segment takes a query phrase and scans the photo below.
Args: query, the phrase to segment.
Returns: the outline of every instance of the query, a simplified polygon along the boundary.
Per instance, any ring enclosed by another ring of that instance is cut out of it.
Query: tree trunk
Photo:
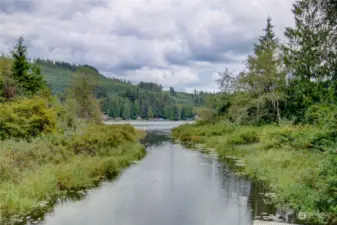
[[[278,122],[280,125],[281,119],[279,106],[279,102],[280,101],[276,100],[277,114]]]

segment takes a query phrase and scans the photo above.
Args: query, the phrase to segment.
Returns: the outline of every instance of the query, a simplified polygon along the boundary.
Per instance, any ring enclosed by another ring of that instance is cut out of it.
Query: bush
[[[305,114],[305,118],[304,122],[312,125],[322,127],[322,128],[337,129],[337,107],[336,105],[328,104],[329,105],[323,104],[316,104],[308,108]]]
[[[251,144],[259,142],[259,135],[256,128],[248,127],[244,127],[240,129],[228,136],[227,144],[232,145],[240,145]]]
[[[41,98],[35,97],[35,98],[18,101],[11,103],[6,103],[0,104],[0,140],[11,138],[23,138],[27,140],[31,139],[32,137],[36,137],[44,133],[50,133],[54,131],[56,126],[57,119],[57,115],[56,111],[52,108],[48,106],[48,102]]]
[[[132,126],[128,125],[118,125],[116,126],[98,125],[93,124],[88,126],[86,132],[82,133],[76,133],[72,140],[71,146],[75,153],[76,154],[82,153],[97,154],[97,150],[103,152],[103,151],[110,152],[110,149],[116,147],[121,144],[125,142],[131,142],[135,141],[135,134],[136,136],[135,130]]]
[[[331,215],[331,219],[330,223],[332,224],[336,224],[337,222],[337,151],[333,150],[333,151],[329,152],[327,162],[324,166],[320,175],[323,182],[322,188],[323,186],[323,188],[320,194],[321,197],[319,202],[318,205],[321,209],[330,213]]]

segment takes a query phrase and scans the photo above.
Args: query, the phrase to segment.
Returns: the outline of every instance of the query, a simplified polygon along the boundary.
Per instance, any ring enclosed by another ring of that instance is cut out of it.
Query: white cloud
[[[199,88],[212,89],[217,87],[211,75],[227,67],[238,70],[244,67],[241,63],[250,52],[252,48],[252,44],[262,32],[268,15],[272,16],[276,32],[282,38],[284,27],[293,23],[292,15],[290,10],[293,0],[142,0],[1,0],[3,5],[0,9],[0,51],[7,52],[14,44],[19,35],[23,35],[28,43],[30,56],[55,59],[84,64],[91,64],[107,75],[112,75],[129,79],[136,82],[141,80],[161,83],[165,86],[177,86],[180,90]]]

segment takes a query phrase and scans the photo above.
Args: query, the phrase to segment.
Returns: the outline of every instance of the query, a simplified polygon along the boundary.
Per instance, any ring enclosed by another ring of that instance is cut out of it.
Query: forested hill
[[[80,70],[92,78],[90,82],[94,82],[96,86],[95,90],[95,94],[97,98],[101,99],[102,107],[103,112],[112,118],[135,119],[138,117],[145,118],[160,118],[176,120],[192,118],[195,114],[195,108],[205,105],[205,99],[208,94],[196,91],[192,94],[177,92],[172,88],[168,91],[164,91],[162,86],[154,83],[141,82],[137,85],[132,84],[130,81],[113,78],[109,78],[101,75],[97,69],[88,65],[77,65],[64,62],[37,59],[35,62],[41,69],[41,73],[49,86],[50,86],[54,93],[61,96],[65,94],[63,91],[70,85],[73,80],[74,75]]]

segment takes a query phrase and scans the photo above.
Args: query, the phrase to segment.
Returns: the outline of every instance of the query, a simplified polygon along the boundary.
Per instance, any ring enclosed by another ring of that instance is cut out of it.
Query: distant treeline
[[[152,82],[141,82],[137,85],[134,85],[129,81],[125,79],[109,78],[101,75],[97,69],[89,65],[81,65],[60,61],[46,60],[38,58],[34,60],[35,64],[41,67],[41,73],[44,77],[54,93],[59,95],[61,99],[65,98],[65,91],[69,85],[73,82],[73,76],[81,71],[82,75],[86,75],[92,78],[90,82],[94,83],[94,94],[96,98],[100,99],[102,112],[111,118],[136,119],[140,117],[144,119],[155,118],[160,118],[174,120],[184,120],[193,118],[198,112],[197,108],[204,107],[206,100],[211,94],[203,92],[199,92],[195,90],[193,94],[185,93],[176,91],[172,86],[167,91],[163,90],[163,86]]]

